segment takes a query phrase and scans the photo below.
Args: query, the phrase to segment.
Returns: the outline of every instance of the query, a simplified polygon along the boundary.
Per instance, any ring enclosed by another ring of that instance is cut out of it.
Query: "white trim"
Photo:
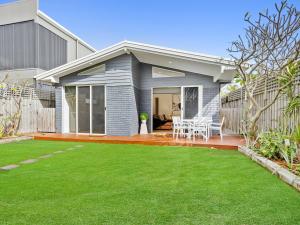
[[[63,85],[62,90],[62,100],[61,98],[62,104],[62,133],[68,133],[70,132],[69,127],[69,107],[66,101],[65,88]]]
[[[64,33],[77,41],[84,46],[90,50],[94,52],[98,51],[97,50],[88,44],[80,38],[67,29],[63,26],[61,25],[53,19],[47,15],[43,12],[39,10],[37,11],[37,15],[43,19],[44,20],[51,24],[51,25],[55,27]]]
[[[76,85],[76,125],[75,123],[76,130],[76,134],[80,133],[77,131],[79,130],[78,127],[78,85]]]
[[[161,86],[157,87],[152,87],[151,90],[151,128],[150,130],[152,134],[153,130],[153,97],[154,93],[153,90],[156,89],[163,88],[161,89],[166,88],[166,89],[169,88],[180,88],[180,95],[182,95],[182,86]],[[182,113],[183,112],[179,113],[182,114]],[[182,99],[181,100],[182,102]]]
[[[84,70],[76,75],[80,76],[92,76],[101,74],[105,73],[106,69],[106,64],[104,63],[102,64],[101,64],[97,66]]]
[[[153,133],[153,89],[154,89],[152,86],[151,91],[151,108],[150,112],[151,110],[151,116],[150,114],[151,120],[150,133]]]
[[[61,77],[67,75],[71,73],[91,66],[91,64],[100,63],[107,60],[123,54],[127,51],[137,51],[141,52],[167,56],[182,59],[196,62],[203,63],[211,64],[219,66],[227,66],[227,68],[234,68],[234,61],[220,57],[206,55],[198,53],[190,52],[174,49],[167,48],[139,43],[134,42],[124,41],[94,53],[81,58],[58,67],[35,76],[36,80],[48,80],[52,77]],[[217,74],[213,76],[217,76]]]
[[[93,93],[91,84],[89,87],[90,95],[90,134],[94,133],[93,132],[93,125],[92,127],[93,119],[93,97],[92,93]]]
[[[197,87],[198,89],[198,114],[202,115],[203,105],[203,86],[201,85],[189,85],[185,86],[182,86],[181,89],[181,119],[184,119],[185,102],[184,99],[184,89],[190,87]]]
[[[63,87],[63,90],[65,90],[65,87],[68,86],[74,86],[76,89],[76,123],[75,125],[76,129],[76,133],[74,134],[87,135],[106,135],[107,131],[107,120],[106,101],[107,103],[106,96],[106,85],[104,84],[96,84],[94,85],[67,85]],[[92,92],[93,94],[92,87],[94,86],[100,86],[104,87],[104,117],[105,115],[104,122],[104,133],[93,133],[92,130]],[[79,118],[78,117],[78,88],[81,87],[89,87],[90,95],[90,132],[88,133],[81,133],[79,132],[78,123]],[[65,99],[65,95],[63,95],[62,103],[63,113],[62,118],[63,120],[67,119],[63,116],[65,113],[65,103],[66,105]],[[62,130],[66,130],[65,124],[66,123],[62,122]],[[70,133],[70,131],[69,131],[65,133]]]

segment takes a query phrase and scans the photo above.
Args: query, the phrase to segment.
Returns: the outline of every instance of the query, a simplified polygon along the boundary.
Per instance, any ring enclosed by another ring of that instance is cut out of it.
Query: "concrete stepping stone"
[[[79,148],[83,147],[83,145],[77,145],[74,147]]]
[[[19,165],[13,164],[9,165],[8,165],[0,168],[0,170],[7,171],[14,169],[19,167]]]
[[[43,159],[49,158],[53,156],[53,154],[45,154],[47,155],[43,155],[38,158]]]
[[[65,152],[61,150],[60,150],[53,153],[56,154],[60,154]]]
[[[34,163],[38,161],[37,159],[27,159],[29,160],[25,160],[19,163],[23,164],[30,164]]]

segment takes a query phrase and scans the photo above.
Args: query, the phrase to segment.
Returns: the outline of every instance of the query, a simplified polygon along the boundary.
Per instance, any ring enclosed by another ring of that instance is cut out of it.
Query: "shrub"
[[[258,145],[257,145],[255,150],[260,154],[265,157],[271,159],[282,159],[286,162],[288,167],[291,169],[296,155],[297,148],[296,144],[293,140],[293,138],[287,135],[285,135],[281,132],[273,131],[268,131],[270,132],[261,133],[259,136],[258,141]]]
[[[287,164],[287,166],[291,169],[292,169],[293,163],[296,156],[296,154],[297,148],[295,143],[294,142],[290,142],[287,138],[285,142],[285,143],[280,149],[280,154]]]
[[[272,131],[269,132],[261,133],[258,138],[258,144],[255,149],[256,151],[265,157],[271,159],[279,159],[280,157],[280,148],[282,147],[284,140],[284,139],[280,133]]]

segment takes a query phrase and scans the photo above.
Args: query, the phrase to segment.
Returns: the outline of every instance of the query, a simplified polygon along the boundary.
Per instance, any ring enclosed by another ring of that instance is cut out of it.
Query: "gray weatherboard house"
[[[149,114],[148,128],[150,132],[156,129],[160,120],[169,120],[171,116],[177,115],[183,118],[192,118],[197,115],[212,116],[215,122],[219,121],[220,89],[223,84],[231,81],[235,72],[233,61],[214,56],[207,55],[133,42],[125,41],[37,75],[35,77],[36,81],[50,82],[55,85],[56,95],[56,132],[61,133],[103,134],[117,136],[131,136],[139,133],[139,112],[145,112]]]

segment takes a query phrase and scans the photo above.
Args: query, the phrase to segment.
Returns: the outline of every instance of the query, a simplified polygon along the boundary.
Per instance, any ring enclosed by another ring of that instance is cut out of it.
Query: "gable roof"
[[[90,67],[92,65],[100,63],[123,54],[128,54],[132,53],[140,62],[169,68],[212,76],[215,81],[221,80],[226,81],[231,81],[235,73],[234,61],[229,59],[225,59],[221,57],[214,56],[198,53],[163,47],[135,42],[124,41],[89,55],[40,74],[34,77],[39,80],[49,81],[55,83],[59,83],[59,78],[83,69]]]

